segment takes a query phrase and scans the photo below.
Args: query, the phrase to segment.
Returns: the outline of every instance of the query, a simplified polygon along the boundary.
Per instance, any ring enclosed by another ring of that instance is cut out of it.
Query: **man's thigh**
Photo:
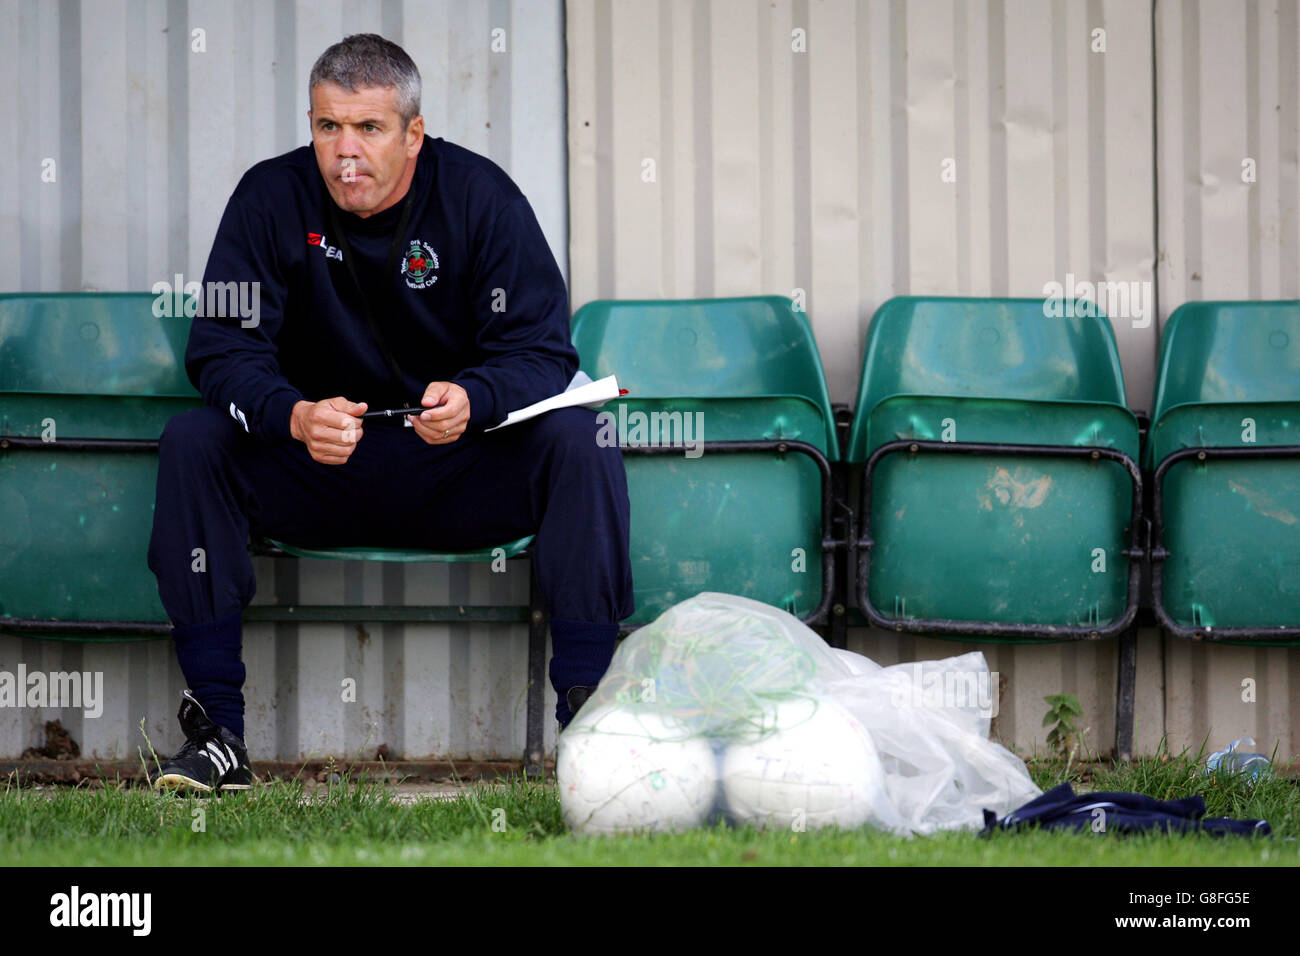
[[[582,408],[567,408],[551,412],[521,424],[472,436],[468,441],[433,447],[439,453],[428,458],[429,491],[410,513],[409,531],[427,547],[457,549],[486,547],[538,532],[550,497],[559,484],[591,469],[598,453],[596,411]],[[617,449],[603,449],[603,454],[620,455]]]
[[[343,466],[315,463],[301,442],[271,445],[257,442],[262,452],[247,468],[257,506],[249,521],[254,533],[296,544],[322,546],[368,545],[452,550],[486,547],[538,532],[551,487],[575,469],[590,469],[594,454],[619,455],[617,449],[597,451],[597,413],[585,408],[562,409],[523,423],[446,445],[428,446],[414,431],[391,421],[367,426],[355,451]]]
[[[241,467],[247,482],[251,533],[305,546],[398,545],[408,534],[410,513],[418,509],[418,501],[429,493],[426,445],[409,430],[387,422],[367,427],[347,462],[341,465],[317,463],[302,442],[270,443],[253,440],[248,443]]]

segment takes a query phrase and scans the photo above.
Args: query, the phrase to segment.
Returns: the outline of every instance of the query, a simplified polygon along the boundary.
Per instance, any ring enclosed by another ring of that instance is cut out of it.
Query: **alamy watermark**
[[[686,458],[693,459],[702,457],[704,445],[704,412],[661,411],[647,412],[635,409],[629,412],[626,405],[619,404],[617,415],[607,410],[597,413],[597,443],[601,447],[682,447]]]
[[[183,274],[176,273],[173,284],[165,280],[154,283],[151,290],[155,297],[152,309],[154,317],[190,317],[240,318],[241,328],[256,328],[260,323],[260,283],[256,281],[207,282],[185,281]]]
[[[891,702],[895,708],[975,709],[981,717],[995,718],[999,712],[998,689],[1000,676],[998,672],[927,668],[919,661],[911,665],[912,675],[904,682],[896,683],[891,692]]]
[[[151,935],[152,896],[150,892],[83,892],[78,885],[72,885],[69,891],[52,894],[50,901],[49,925],[58,928],[95,927],[102,928],[127,928],[137,937]]]
[[[0,669],[0,708],[57,708],[82,709],[86,718],[99,718],[103,712],[103,672],[55,672],[29,671],[24,663],[19,663],[16,673]]]
[[[1128,318],[1135,329],[1145,329],[1151,325],[1154,308],[1153,284],[1150,280],[1077,282],[1074,273],[1067,273],[1065,284],[1051,280],[1043,285],[1043,315],[1049,318],[1073,317],[1077,315],[1094,316],[1100,313],[1111,319]]]

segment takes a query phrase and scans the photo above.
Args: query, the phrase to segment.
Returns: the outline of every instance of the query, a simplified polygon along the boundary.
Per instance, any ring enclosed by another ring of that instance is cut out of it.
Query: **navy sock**
[[[242,692],[247,670],[241,659],[242,643],[241,611],[226,617],[204,623],[173,627],[173,637],[180,666],[190,690],[213,722],[230,730],[242,740],[244,735],[244,700]]]
[[[618,630],[618,623],[593,623],[551,618],[550,625],[553,652],[548,675],[557,694],[556,717],[563,728],[572,718],[566,698],[568,689],[577,686],[596,686],[607,669],[614,651]]]

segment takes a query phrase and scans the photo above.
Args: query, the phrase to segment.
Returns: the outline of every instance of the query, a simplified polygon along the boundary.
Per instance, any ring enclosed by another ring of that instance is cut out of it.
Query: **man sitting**
[[[550,620],[558,721],[564,726],[609,665],[619,622],[634,611],[629,550],[629,500],[620,450],[598,444],[596,412],[572,407],[485,434],[507,414],[565,389],[577,368],[564,281],[528,202],[508,176],[489,160],[424,132],[419,71],[402,48],[376,35],[355,35],[328,48],[310,75],[312,144],[259,163],[244,175],[227,205],[209,258],[203,283],[255,283],[257,313],[251,320],[203,314],[193,320],[185,367],[208,406],[170,419],[161,437],[155,518],[149,554],[187,685],[179,715],[187,743],[155,774],[155,786],[245,790],[254,778],[245,747],[241,615],[257,586],[247,547],[250,533],[306,546],[386,545],[450,550],[480,548],[536,533],[533,561]],[[419,416],[362,419],[366,411],[419,406]]]

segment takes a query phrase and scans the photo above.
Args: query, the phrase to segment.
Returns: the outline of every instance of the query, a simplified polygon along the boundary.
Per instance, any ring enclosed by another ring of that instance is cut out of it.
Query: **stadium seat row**
[[[834,607],[854,603],[874,625],[912,633],[1012,641],[1105,638],[1125,631],[1145,604],[1141,570],[1150,564],[1152,608],[1161,626],[1186,637],[1243,642],[1296,643],[1300,625],[1300,302],[1188,303],[1173,313],[1164,330],[1150,437],[1128,405],[1114,334],[1108,319],[1084,302],[1045,307],[1043,299],[895,298],[881,305],[869,327],[858,397],[844,456],[808,319],[783,298],[759,297],[679,302],[594,302],[575,315],[574,338],[590,375],[616,374],[631,395],[612,411],[626,445],[652,444],[690,419],[705,452],[697,458],[660,447],[629,458],[639,623],[702,587],[744,594],[825,624]],[[853,585],[836,594],[833,574],[816,574],[814,556],[845,556]],[[838,469],[845,489],[826,495],[827,473]],[[638,413],[661,424],[629,435]]]
[[[1300,302],[1188,303],[1164,327],[1150,433],[1128,406],[1113,329],[1087,302],[1046,305],[1042,299],[895,298],[879,307],[869,329],[856,408],[837,420],[808,318],[779,296],[707,300],[592,302],[573,316],[573,340],[591,377],[615,374],[629,395],[602,408],[600,437],[623,447],[629,479],[637,627],[702,589],[747,595],[826,626],[839,644],[851,616],[896,631],[986,642],[1122,638],[1120,720],[1131,731],[1132,639],[1139,610],[1173,633],[1198,639],[1295,645],[1300,630]],[[0,630],[79,640],[165,635],[168,628],[145,557],[153,501],[155,441],[168,417],[200,403],[181,366],[189,322],[154,315],[152,296],[135,294],[19,294],[0,299]],[[251,620],[527,620],[531,625],[528,763],[539,765],[544,631],[535,583],[530,608],[249,608]],[[530,538],[475,552],[441,553],[387,549],[303,550],[286,541],[260,543],[267,552],[322,558],[422,561],[485,560],[526,553]]]

